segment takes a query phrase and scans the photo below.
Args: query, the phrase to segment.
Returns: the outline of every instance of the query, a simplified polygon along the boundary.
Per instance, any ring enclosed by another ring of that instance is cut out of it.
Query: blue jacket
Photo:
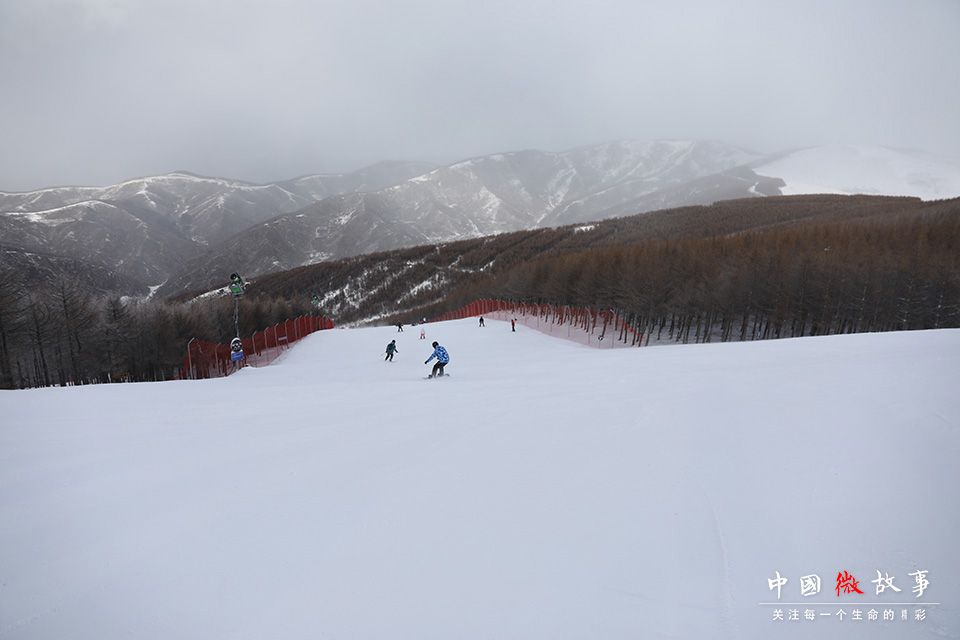
[[[447,352],[443,346],[437,346],[432,354],[425,363],[429,363],[431,359],[437,358],[438,362],[445,364],[449,363],[449,356]]]

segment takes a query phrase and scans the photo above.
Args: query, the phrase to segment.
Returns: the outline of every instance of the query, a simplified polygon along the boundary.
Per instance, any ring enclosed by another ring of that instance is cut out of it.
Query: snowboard
[[[441,378],[450,377],[450,374],[446,373],[441,376],[428,376],[423,379],[428,380],[436,378]]]

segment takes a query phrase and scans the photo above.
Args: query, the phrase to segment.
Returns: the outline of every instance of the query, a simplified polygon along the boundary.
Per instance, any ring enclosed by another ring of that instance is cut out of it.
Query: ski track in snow
[[[0,392],[0,638],[267,638],[625,638],[957,638],[960,624],[957,544],[960,511],[951,487],[960,486],[960,407],[954,382],[960,377],[960,330],[855,335],[746,343],[596,350],[491,319],[482,330],[470,319],[425,325],[427,340],[419,340],[419,327],[334,330],[312,334],[265,369],[248,368],[227,379]],[[908,593],[911,570],[930,569],[930,609],[925,623],[851,625],[830,620],[771,624],[767,581],[776,569],[790,578],[783,600],[796,602],[798,576],[819,572],[829,593],[830,571],[851,569],[867,588],[876,568],[892,572]],[[451,378],[423,381],[434,338],[449,349]],[[395,363],[383,363],[383,350],[390,339],[399,341]]]
[[[735,620],[733,608],[734,604],[734,589],[731,583],[729,561],[723,532],[714,502],[710,498],[706,490],[701,487],[702,495],[707,504],[711,516],[720,558],[720,565],[722,576],[720,587],[721,593],[721,628],[726,638],[739,638],[740,634],[735,627]]]

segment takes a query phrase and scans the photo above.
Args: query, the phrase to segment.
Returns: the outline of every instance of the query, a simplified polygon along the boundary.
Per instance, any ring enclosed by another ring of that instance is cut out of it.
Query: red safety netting
[[[545,333],[590,346],[608,348],[638,346],[642,344],[642,331],[626,320],[614,310],[539,303],[527,303],[493,299],[475,301],[457,310],[446,313],[430,321],[440,321],[481,316],[492,319],[506,321],[516,320],[517,324]]]
[[[275,359],[293,343],[314,332],[335,327],[333,321],[321,316],[302,316],[272,326],[241,340],[245,358],[238,362],[231,361],[231,345],[193,339],[188,343],[187,352],[180,375],[180,379],[200,379],[227,376],[243,366],[265,366]]]

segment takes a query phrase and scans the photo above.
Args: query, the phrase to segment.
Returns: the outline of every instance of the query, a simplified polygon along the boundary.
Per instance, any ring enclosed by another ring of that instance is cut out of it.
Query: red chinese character
[[[837,582],[836,591],[839,598],[842,589],[844,593],[849,594],[855,592],[860,594],[864,594],[859,588],[857,579],[845,570],[837,574]]]

